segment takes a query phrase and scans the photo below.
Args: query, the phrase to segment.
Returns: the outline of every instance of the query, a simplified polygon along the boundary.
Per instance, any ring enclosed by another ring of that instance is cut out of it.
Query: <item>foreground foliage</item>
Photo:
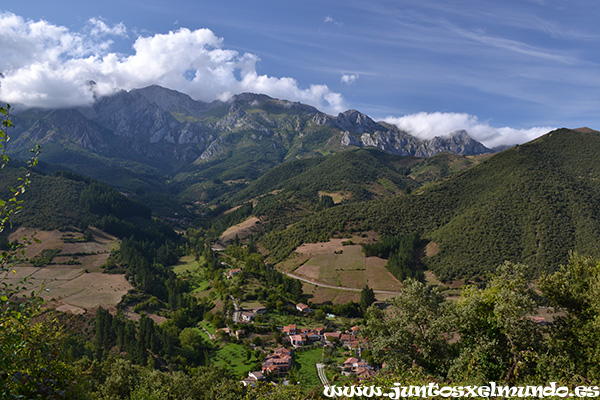
[[[370,339],[376,360],[387,365],[392,372],[410,368],[418,368],[433,376],[448,382],[479,384],[492,381],[514,385],[523,383],[540,384],[554,381],[566,385],[581,385],[600,380],[599,358],[600,350],[600,331],[597,324],[600,319],[599,295],[600,261],[575,254],[556,273],[543,275],[539,284],[541,295],[535,292],[527,276],[527,266],[507,262],[498,267],[497,271],[483,287],[467,286],[457,301],[446,300],[436,289],[416,281],[408,281],[401,295],[391,300],[389,309],[383,311],[371,306],[369,310],[366,333]],[[553,321],[540,322],[533,319],[538,308],[548,306],[554,310]]]

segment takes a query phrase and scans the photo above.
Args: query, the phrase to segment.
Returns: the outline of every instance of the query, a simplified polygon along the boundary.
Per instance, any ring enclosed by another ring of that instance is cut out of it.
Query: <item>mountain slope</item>
[[[583,133],[562,128],[534,141],[494,155],[477,166],[408,195],[334,207],[298,222],[284,232],[272,232],[262,240],[276,258],[282,258],[303,241],[314,241],[342,230],[374,229],[384,236],[419,232],[439,246],[439,253],[426,259],[426,263],[443,278],[476,275],[492,269],[504,260],[527,263],[537,271],[556,268],[559,263],[565,263],[570,249],[598,257],[600,251],[595,244],[600,240],[600,167],[596,161],[600,155],[600,135],[596,133]]]
[[[12,220],[14,224],[47,230],[68,228],[72,226],[84,229],[89,225],[94,225],[100,227],[107,221],[103,217],[117,218],[123,221],[133,221],[137,224],[149,223],[151,215],[150,209],[136,201],[129,199],[108,186],[80,175],[65,171],[57,171],[53,176],[33,171],[30,177],[31,183],[23,194],[18,195],[22,207]],[[8,198],[11,186],[15,186],[19,178],[23,176],[23,170],[15,166],[19,163],[11,161],[12,166],[7,167],[3,170],[0,182],[0,192],[1,198]]]
[[[318,157],[307,159],[290,161],[272,169],[233,197],[234,203],[265,194],[273,190],[282,190],[300,194],[316,195],[317,191],[344,191],[349,192],[354,200],[367,200],[375,197],[387,188],[390,193],[396,194],[407,189],[411,190],[417,187],[414,181],[406,176],[409,170],[405,167],[393,165],[402,163],[403,157],[393,156],[374,149],[347,150],[328,157]]]

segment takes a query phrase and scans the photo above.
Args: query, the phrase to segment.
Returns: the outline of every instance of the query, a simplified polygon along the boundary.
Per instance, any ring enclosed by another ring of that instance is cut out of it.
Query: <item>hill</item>
[[[480,159],[445,153],[441,153],[429,158],[391,155],[374,148],[344,151],[330,156],[288,161],[274,168],[232,196],[223,196],[223,200],[230,204],[239,204],[252,200],[255,205],[254,213],[267,223],[267,229],[280,229],[312,213],[341,203],[346,204],[410,193],[426,183],[440,179],[477,164]]]
[[[66,171],[56,171],[52,176],[39,171],[31,173],[31,184],[19,198],[23,201],[22,208],[13,218],[12,223],[16,225],[46,230],[75,228],[86,229],[89,224],[101,227],[111,220],[119,221],[124,226],[129,222],[144,226],[150,223],[151,212],[149,208],[134,200],[129,199],[114,189],[102,183],[86,177]],[[14,165],[18,164],[14,161],[12,166],[4,168],[0,182],[0,196],[7,197],[10,192],[10,187],[15,186],[24,171]],[[125,233],[118,232],[117,223],[109,233],[122,237]]]
[[[269,171],[233,197],[232,201],[238,201],[266,194],[273,190],[284,190],[302,196],[316,196],[318,191],[342,191],[349,192],[353,199],[360,200],[374,198],[376,193],[387,190],[395,194],[407,189],[417,188],[415,184],[411,179],[406,177],[409,170],[403,164],[409,165],[410,161],[404,159],[404,157],[390,155],[374,149],[361,149],[342,152],[328,157],[321,157],[287,162]]]
[[[535,271],[555,269],[560,263],[565,263],[570,250],[596,256],[600,252],[595,244],[600,238],[600,210],[596,200],[600,194],[600,168],[595,161],[600,155],[600,135],[593,132],[589,133],[560,129],[531,142],[494,155],[478,165],[416,191],[411,194],[333,207],[303,219],[282,232],[270,232],[262,241],[276,259],[282,259],[301,243],[322,240],[336,234],[373,229],[383,236],[392,236],[417,232],[439,246],[439,253],[423,260],[443,279],[483,274],[505,260],[528,263]]]

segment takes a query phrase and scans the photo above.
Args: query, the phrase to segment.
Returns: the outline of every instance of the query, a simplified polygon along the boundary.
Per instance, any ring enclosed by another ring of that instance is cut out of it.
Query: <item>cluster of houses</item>
[[[343,363],[342,368],[342,375],[347,376],[357,376],[360,380],[367,379],[373,377],[376,373],[371,365],[369,365],[366,361],[359,359],[355,357],[350,357]]]
[[[324,333],[324,328],[311,328],[299,329],[295,324],[291,324],[283,327],[282,332],[285,336],[292,346],[297,347],[301,347],[305,345],[323,341]]]
[[[334,343],[338,343],[342,346],[347,347],[350,349],[356,348],[365,347],[369,344],[366,339],[357,336],[359,330],[358,326],[352,327],[350,331],[343,332],[339,331],[331,332],[324,332],[324,328],[307,328],[299,329],[294,323],[283,327],[282,332],[293,347],[300,347],[318,342],[321,342],[327,345],[333,345]]]
[[[265,375],[281,376],[286,374],[292,366],[292,360],[293,350],[281,347],[274,350],[265,360],[262,365],[262,373]]]
[[[249,372],[247,377],[241,381],[245,386],[253,386],[258,382],[266,380],[266,376],[273,376],[277,377],[285,375],[291,368],[293,360],[293,350],[280,347],[274,350],[265,360],[262,365],[262,371]]]
[[[283,326],[282,331],[287,341],[295,348],[299,348],[303,346],[318,343],[322,345],[331,346],[340,345],[352,349],[357,349],[360,358],[361,348],[368,346],[366,339],[358,337],[359,327],[355,326],[348,331],[325,332],[323,327],[311,328],[299,328],[294,324],[289,325]],[[262,364],[261,371],[250,372],[246,378],[241,381],[245,386],[254,386],[257,382],[264,381],[268,376],[277,377],[285,376],[292,366],[293,360],[293,350],[282,347],[278,347],[269,354]],[[375,376],[375,372],[372,366],[365,361],[355,357],[350,357],[341,366],[342,375],[347,376],[355,376],[362,380]]]

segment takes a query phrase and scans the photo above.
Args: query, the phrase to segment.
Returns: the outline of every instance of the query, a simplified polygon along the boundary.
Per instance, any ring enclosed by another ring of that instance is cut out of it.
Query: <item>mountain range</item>
[[[49,148],[58,145],[87,158],[102,157],[125,160],[157,168],[168,174],[205,169],[233,157],[244,172],[237,174],[227,167],[227,178],[239,179],[249,172],[255,177],[285,160],[335,153],[349,148],[372,146],[391,154],[426,157],[442,152],[449,152],[464,155],[490,153],[489,149],[471,138],[466,131],[444,132],[430,140],[422,140],[389,124],[374,121],[366,115],[354,110],[349,110],[336,116],[325,114],[311,106],[272,98],[265,95],[245,93],[234,96],[231,100],[208,103],[196,101],[184,94],[158,86],[151,86],[141,89],[118,92],[110,96],[99,98],[91,106],[63,109],[29,109],[14,115],[15,127],[13,149],[22,151],[34,143]],[[47,161],[60,164],[62,156],[58,158],[50,156]]]

